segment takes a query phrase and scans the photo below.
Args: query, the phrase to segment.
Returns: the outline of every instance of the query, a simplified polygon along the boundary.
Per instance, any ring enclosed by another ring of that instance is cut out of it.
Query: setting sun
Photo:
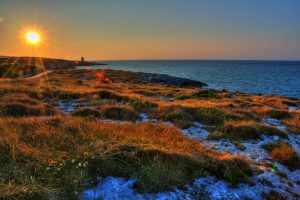
[[[39,33],[38,33],[34,31],[28,31],[26,34],[26,39],[27,43],[36,45],[37,44],[40,42],[40,37]]]

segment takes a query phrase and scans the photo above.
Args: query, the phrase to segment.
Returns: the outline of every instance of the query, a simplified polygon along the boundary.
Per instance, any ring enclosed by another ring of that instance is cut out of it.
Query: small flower
[[[82,163],[78,163],[78,166],[81,167],[82,165]]]
[[[48,159],[48,164],[51,165],[55,165],[56,163],[56,161],[52,159]]]
[[[88,157],[89,155],[89,153],[88,152],[84,152],[83,156],[84,154],[84,157]]]
[[[72,159],[71,162],[74,163],[75,161],[75,159]]]
[[[46,167],[47,172],[48,171],[52,169],[50,167]]]

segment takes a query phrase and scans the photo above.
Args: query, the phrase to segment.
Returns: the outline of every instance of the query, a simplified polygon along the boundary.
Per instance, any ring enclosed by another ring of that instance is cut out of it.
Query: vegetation
[[[33,195],[41,196],[50,192],[58,198],[74,198],[75,191],[81,191],[86,187],[90,186],[95,177],[100,175],[105,176],[111,175],[125,177],[137,177],[136,187],[141,191],[146,192],[161,191],[184,185],[192,181],[196,176],[213,174],[230,182],[235,183],[244,180],[253,173],[247,162],[241,158],[218,153],[205,148],[199,143],[189,140],[176,129],[169,126],[148,124],[123,124],[105,123],[69,117],[53,117],[46,119],[41,118],[37,119],[1,119],[0,128],[3,133],[0,137],[1,155],[1,163],[0,174],[1,178],[0,193],[2,198],[22,197],[30,199]]]
[[[26,79],[0,78],[0,199],[76,199],[80,192],[95,185],[96,177],[103,176],[132,177],[136,179],[135,188],[140,192],[155,192],[175,189],[190,183],[197,177],[211,175],[234,184],[247,180],[254,170],[253,164],[243,158],[204,147],[201,142],[192,140],[182,134],[180,129],[189,128],[199,122],[212,132],[217,130],[216,134],[210,134],[210,139],[226,138],[235,141],[235,145],[242,150],[245,148],[240,141],[260,138],[262,134],[277,135],[282,138],[286,138],[287,134],[273,127],[261,123],[261,119],[277,115],[287,127],[288,132],[300,134],[300,113],[288,111],[285,101],[291,101],[299,106],[299,101],[276,96],[249,95],[238,93],[222,92],[210,90],[200,90],[189,87],[178,87],[171,84],[166,85],[148,82],[139,73],[107,70],[59,70],[37,78]],[[285,155],[294,155],[294,151],[285,145],[268,147],[270,155],[294,169],[298,161],[287,159]],[[141,113],[145,113],[151,119],[157,119],[161,122],[171,121],[175,126],[169,126],[162,123],[138,123]],[[72,108],[73,112],[69,112],[59,107],[61,103]],[[283,112],[273,114],[270,107],[273,107]],[[190,96],[183,101],[175,98],[183,95]],[[173,97],[172,102],[159,97]],[[283,147],[284,155],[275,150]],[[131,121],[124,124],[114,120]],[[102,119],[110,119],[109,124]]]
[[[104,108],[103,109],[101,113],[104,119],[120,120],[131,121],[136,121],[141,118],[140,117],[137,111],[136,111],[128,106],[108,106]]]
[[[199,91],[194,93],[190,95],[182,95],[177,97],[178,100],[183,100],[192,98],[199,99],[203,98],[206,99],[212,98],[212,99],[216,98],[220,98],[215,90],[201,90],[203,91]]]
[[[292,146],[287,143],[283,142],[276,142],[274,143],[270,143],[262,146],[263,148],[267,150],[272,158],[273,159],[293,170],[298,169],[299,169],[300,165],[300,160],[299,156],[296,151]]]
[[[288,111],[276,110],[272,110],[270,111],[269,111],[268,115],[272,118],[278,119],[281,120],[279,119],[291,118],[292,116]]]
[[[229,122],[225,123],[225,125],[221,127],[218,133],[210,135],[208,139],[217,139],[224,138],[229,139],[234,141],[247,140],[253,140],[260,139],[262,134],[267,135],[276,135],[283,138],[287,138],[287,136],[284,132],[279,130],[279,129],[266,125],[251,121],[247,121],[249,122]]]

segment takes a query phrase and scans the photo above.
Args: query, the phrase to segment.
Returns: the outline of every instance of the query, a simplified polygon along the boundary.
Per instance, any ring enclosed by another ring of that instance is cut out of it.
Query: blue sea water
[[[246,93],[265,94],[274,94],[297,98],[300,98],[300,61],[223,61],[201,60],[160,60],[140,61],[99,61],[108,64],[107,66],[93,67],[94,68],[101,68],[114,69],[139,72],[157,73],[186,78],[201,81],[208,84],[215,89],[225,89],[229,91],[238,91]]]

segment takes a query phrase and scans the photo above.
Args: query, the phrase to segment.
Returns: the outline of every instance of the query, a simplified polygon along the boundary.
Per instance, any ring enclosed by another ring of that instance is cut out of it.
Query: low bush
[[[218,126],[223,124],[224,122],[224,112],[221,110],[217,108],[193,108],[178,106],[170,106],[172,107],[168,107],[162,108],[153,114],[155,119],[156,118],[161,119],[165,121],[169,121],[173,123],[177,126],[183,129],[193,126],[194,122],[197,121],[205,125]]]
[[[133,109],[128,106],[105,106],[101,111],[101,116],[106,119],[118,120],[133,121],[140,119],[139,113]]]
[[[73,117],[74,116],[81,117],[88,117],[95,118],[100,117],[100,113],[96,110],[87,108],[83,108],[85,109],[76,110],[72,112]]]
[[[77,199],[76,194],[87,188],[93,187],[97,176],[113,176],[137,179],[136,188],[142,192],[153,192],[169,190],[191,183],[196,177],[210,175],[235,183],[246,180],[252,174],[249,164],[242,158],[233,156],[225,153],[221,154],[215,151],[207,149],[197,142],[189,139],[180,133],[178,129],[160,124],[143,123],[139,124],[129,123],[122,124],[106,123],[68,116],[69,117],[0,119],[0,130],[4,134],[0,134],[0,158],[6,160],[0,163],[0,198],[5,199],[19,198],[24,199],[41,199],[50,197],[54,199]]]
[[[192,98],[199,99],[203,98],[205,99],[214,98],[212,99],[220,98],[220,97],[217,93],[216,91],[212,90],[203,90],[198,92],[197,92],[190,95],[182,95],[177,97],[176,99],[179,100],[183,100]]]
[[[262,134],[263,135],[276,135],[283,138],[287,138],[287,136],[284,132],[279,130],[279,129],[266,125],[260,124],[256,122],[250,122],[229,122],[225,123],[225,125],[220,128],[218,133],[214,134],[212,134],[207,138],[212,139],[217,139],[224,138],[229,139],[234,141],[249,140],[253,140],[260,139]]]
[[[262,148],[266,149],[270,155],[272,159],[273,159],[284,165],[285,165],[290,169],[294,170],[296,169],[300,169],[300,160],[299,156],[296,151],[290,144],[280,141],[281,142],[270,143],[262,146]]]
[[[139,111],[148,111],[153,109],[159,106],[155,103],[147,101],[137,100],[132,100],[130,103],[133,108]]]
[[[268,112],[268,116],[271,118],[280,119],[278,120],[282,119],[291,118],[292,116],[288,111],[280,110],[272,110]]]

